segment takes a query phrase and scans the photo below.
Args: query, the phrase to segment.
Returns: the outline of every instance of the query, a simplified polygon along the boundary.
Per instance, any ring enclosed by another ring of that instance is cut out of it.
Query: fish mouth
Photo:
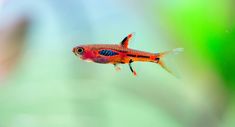
[[[75,52],[74,54],[78,57],[82,59],[82,55],[79,54]]]
[[[76,53],[76,48],[73,48],[72,51],[74,53]]]
[[[77,57],[79,54],[75,53],[74,53]]]
[[[75,56],[76,56],[81,59],[84,59],[83,56],[75,52],[74,51]]]
[[[76,52],[76,48],[73,48],[72,51],[76,56],[80,55]]]

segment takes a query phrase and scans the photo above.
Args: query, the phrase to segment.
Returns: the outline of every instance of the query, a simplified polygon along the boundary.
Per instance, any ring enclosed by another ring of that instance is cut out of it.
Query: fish
[[[121,42],[120,44],[95,44],[79,45],[73,48],[72,47],[72,52],[83,60],[90,62],[93,62],[103,64],[113,64],[116,70],[119,71],[121,68],[117,65],[122,64],[128,64],[131,72],[135,76],[137,75],[136,71],[133,69],[132,64],[134,62],[150,62],[155,63],[159,65],[167,71],[172,74],[174,73],[165,65],[165,64],[162,59],[165,56],[169,54],[176,54],[184,50],[182,49],[184,48],[178,48],[168,51],[157,53],[153,53],[129,48],[129,44],[133,39],[134,33],[130,33],[132,34],[127,35]]]

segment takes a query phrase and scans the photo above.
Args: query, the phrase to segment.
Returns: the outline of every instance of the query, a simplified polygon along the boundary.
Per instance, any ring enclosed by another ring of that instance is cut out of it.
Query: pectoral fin
[[[120,71],[122,69],[116,64],[114,64],[115,69],[116,71]]]

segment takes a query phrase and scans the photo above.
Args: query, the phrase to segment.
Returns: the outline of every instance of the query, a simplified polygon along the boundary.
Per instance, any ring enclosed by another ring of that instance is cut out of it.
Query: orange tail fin
[[[157,54],[157,62],[160,66],[173,75],[176,76],[176,74],[174,73],[167,67],[162,59],[164,56],[172,54],[175,55],[183,51],[183,48],[178,48],[168,51],[160,53]]]

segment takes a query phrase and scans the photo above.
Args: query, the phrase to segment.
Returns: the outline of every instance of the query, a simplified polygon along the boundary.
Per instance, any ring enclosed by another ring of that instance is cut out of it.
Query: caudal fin
[[[184,49],[182,48],[175,48],[175,49],[168,51],[160,53],[159,54],[160,57],[165,57],[163,56],[171,54],[175,55],[179,54],[179,53],[184,51]]]
[[[167,71],[173,75],[176,76],[176,74],[174,73],[167,67],[162,59],[164,57],[167,55],[173,54],[174,55],[179,54],[177,53],[183,52],[184,49],[182,48],[178,48],[168,51],[160,53],[157,54],[157,59],[156,59],[158,64]]]

